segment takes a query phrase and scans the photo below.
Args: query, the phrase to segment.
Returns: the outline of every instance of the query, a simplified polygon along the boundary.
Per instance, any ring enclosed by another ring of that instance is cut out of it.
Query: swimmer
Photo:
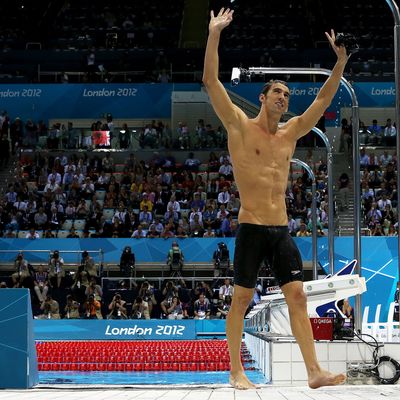
[[[303,273],[301,256],[294,242],[288,232],[288,222],[285,201],[285,194],[290,164],[297,140],[308,133],[316,124],[330,104],[339,86],[348,58],[345,47],[336,47],[334,30],[325,34],[337,57],[337,61],[330,76],[311,105],[302,115],[292,118],[282,126],[278,125],[282,116],[288,109],[290,93],[286,83],[281,81],[271,81],[264,86],[259,96],[261,108],[257,118],[249,119],[243,111],[232,103],[218,76],[219,67],[218,48],[221,32],[233,21],[233,10],[222,8],[216,16],[212,10],[209,26],[209,34],[206,48],[203,81],[216,113],[223,123],[228,133],[228,146],[233,166],[235,179],[240,193],[241,205],[239,216],[240,227],[236,238],[234,262],[235,286],[232,305],[227,318],[227,336],[231,362],[230,381],[231,385],[238,389],[256,388],[245,375],[240,356],[244,315],[253,296],[259,267],[262,261],[267,258],[271,266],[285,296],[289,312],[292,331],[301,350],[307,371],[309,387],[314,388],[343,383],[345,378],[344,374],[333,374],[321,369],[317,359],[311,327],[307,312],[307,300],[303,288]]]

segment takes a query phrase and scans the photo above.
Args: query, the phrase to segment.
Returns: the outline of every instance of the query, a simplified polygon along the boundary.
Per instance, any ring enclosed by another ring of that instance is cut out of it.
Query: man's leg
[[[285,296],[288,307],[292,331],[300,348],[305,364],[307,370],[309,387],[316,388],[323,386],[329,386],[341,384],[345,381],[345,376],[342,374],[335,375],[321,369],[317,359],[311,325],[307,311],[307,299],[303,289],[303,284],[300,280],[285,284],[281,288]]]
[[[237,285],[235,285],[231,308],[228,313],[226,321],[226,331],[230,356],[231,367],[230,376],[230,382],[232,386],[238,389],[244,389],[255,388],[255,385],[250,382],[246,376],[241,361],[241,356],[240,352],[241,346],[245,313],[253,296],[254,290]]]

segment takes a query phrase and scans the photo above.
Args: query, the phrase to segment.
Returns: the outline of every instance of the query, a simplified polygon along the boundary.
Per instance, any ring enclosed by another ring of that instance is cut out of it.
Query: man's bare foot
[[[240,372],[234,375],[231,374],[229,380],[229,384],[236,389],[242,390],[251,389],[255,389],[258,387],[252,383],[247,377],[243,371]]]
[[[344,374],[333,374],[328,371],[322,370],[311,374],[308,380],[309,388],[316,389],[323,386],[333,386],[342,384],[345,382],[346,378]]]

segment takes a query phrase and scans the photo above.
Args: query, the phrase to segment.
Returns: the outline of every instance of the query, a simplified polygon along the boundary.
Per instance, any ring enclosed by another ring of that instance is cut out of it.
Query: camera
[[[250,82],[251,80],[251,73],[247,70],[243,68],[238,68],[236,67],[232,69],[231,80],[231,86],[238,86],[241,81],[246,82]]]
[[[335,41],[335,45],[339,47],[344,46],[345,47],[348,54],[349,55],[356,53],[359,49],[359,46],[356,39],[354,35],[349,33],[337,33]]]

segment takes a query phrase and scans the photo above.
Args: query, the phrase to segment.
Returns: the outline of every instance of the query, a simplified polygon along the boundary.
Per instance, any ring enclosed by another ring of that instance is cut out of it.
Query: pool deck
[[[40,399],[63,400],[154,400],[254,400],[353,400],[400,399],[400,385],[345,385],[314,390],[301,386],[263,386],[259,389],[244,391],[235,390],[227,386],[211,387],[202,386],[194,387],[156,387],[131,387],[127,386],[121,387],[110,386],[104,387],[88,387],[64,385],[60,386],[48,386],[42,385],[34,389],[24,390],[0,390],[0,400],[36,400]]]

